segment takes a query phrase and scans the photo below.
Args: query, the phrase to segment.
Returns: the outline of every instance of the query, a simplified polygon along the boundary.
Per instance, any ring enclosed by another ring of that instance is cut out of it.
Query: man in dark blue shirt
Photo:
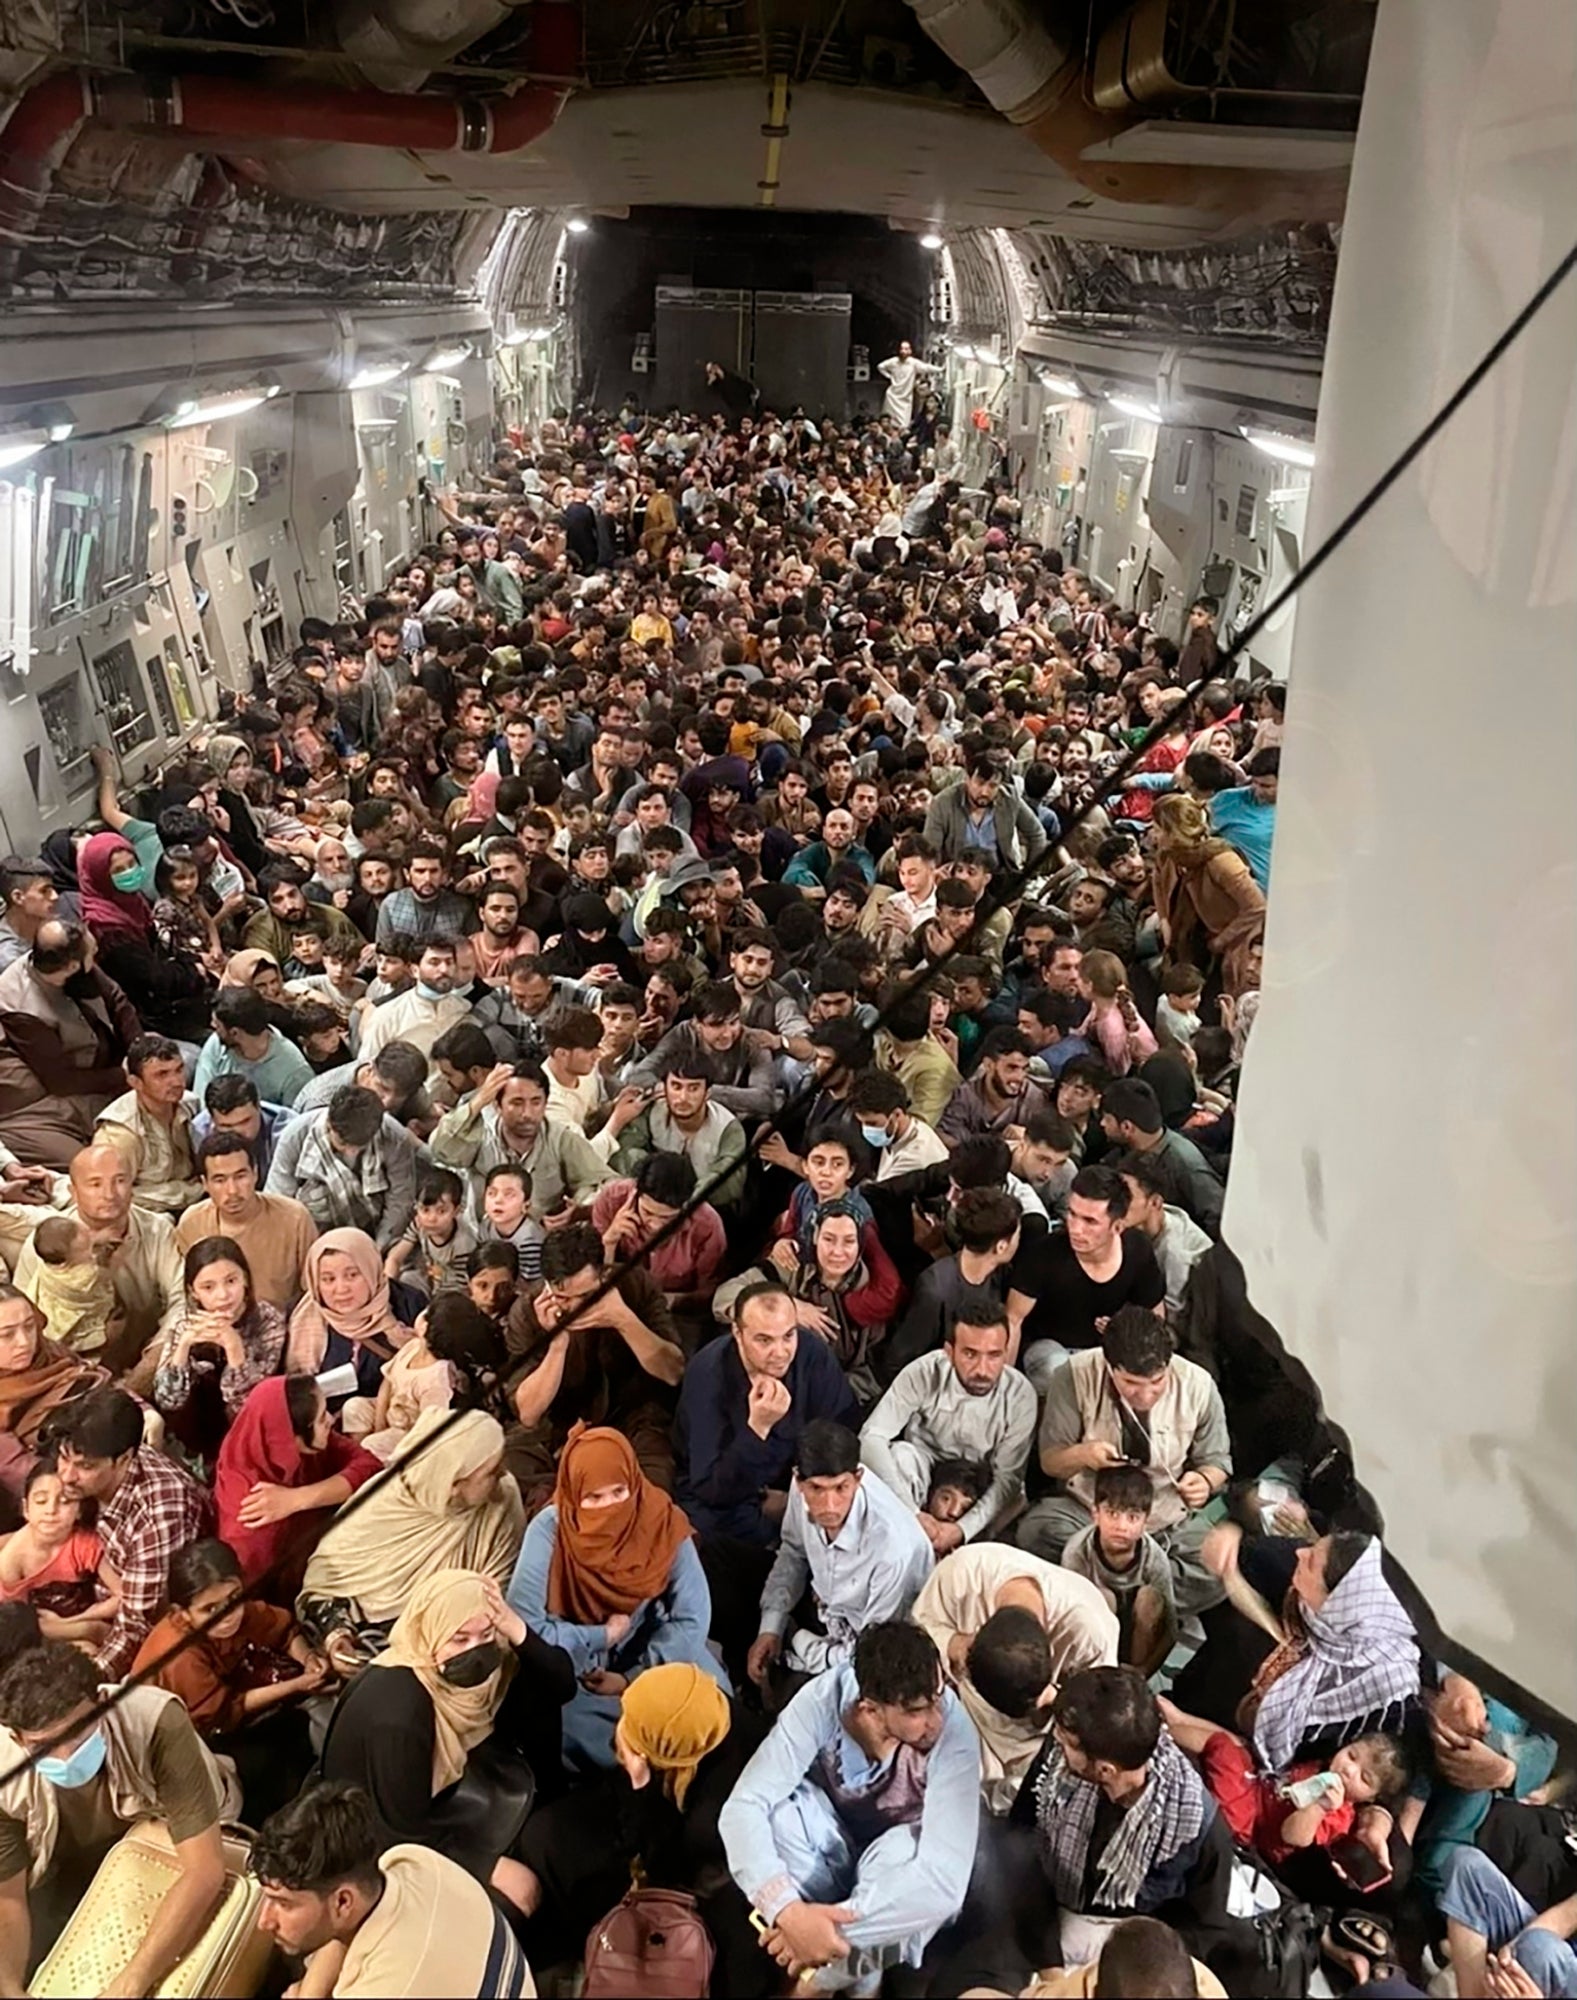
[[[857,1430],[860,1418],[855,1397],[830,1345],[799,1333],[794,1302],[783,1286],[767,1281],[744,1289],[736,1302],[734,1331],[712,1341],[692,1358],[683,1376],[675,1422],[676,1496],[694,1525],[713,1597],[713,1632],[732,1671],[742,1665],[759,1625],[760,1596],[778,1541],[800,1436],[806,1424],[825,1417]]]
[[[807,1423],[824,1417],[858,1428],[858,1403],[830,1347],[820,1340],[800,1338],[793,1300],[781,1285],[766,1282],[746,1288],[738,1299],[734,1332],[712,1341],[692,1358],[683,1378],[676,1420],[677,1497],[701,1535],[727,1535],[767,1549],[776,1548],[800,1434]]]

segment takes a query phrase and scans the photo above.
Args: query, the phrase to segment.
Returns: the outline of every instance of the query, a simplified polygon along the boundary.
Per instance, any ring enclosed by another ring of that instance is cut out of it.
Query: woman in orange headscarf
[[[711,1617],[710,1594],[687,1519],[674,1503],[644,1476],[629,1440],[617,1430],[576,1426],[560,1456],[554,1501],[530,1523],[506,1598],[534,1632],[570,1654],[581,1688],[564,1715],[565,1760],[572,1768],[609,1767],[615,1762],[613,1737],[623,1693],[642,1672],[664,1663],[687,1662],[707,1672],[725,1691],[729,1683],[706,1645]]]

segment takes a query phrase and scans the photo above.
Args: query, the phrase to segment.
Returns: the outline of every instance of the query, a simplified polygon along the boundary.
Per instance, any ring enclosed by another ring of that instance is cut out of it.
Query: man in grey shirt
[[[938,1557],[980,1535],[1019,1497],[1036,1423],[1036,1394],[1025,1376],[1008,1365],[1009,1332],[1005,1310],[988,1293],[972,1292],[961,1298],[941,1349],[924,1355],[904,1366],[860,1433],[862,1462],[911,1507]],[[956,1522],[936,1520],[925,1508],[936,1463],[956,1459],[982,1461],[990,1467],[987,1493]]]
[[[860,1441],[850,1429],[832,1419],[817,1419],[806,1426],[797,1444],[794,1479],[785,1512],[780,1547],[763,1591],[760,1633],[749,1652],[749,1676],[762,1686],[776,1660],[803,1674],[818,1673],[852,1659],[856,1638],[869,1625],[905,1616],[932,1568],[932,1548],[910,1509],[878,1479],[866,1476],[860,1464]],[[790,1628],[808,1581],[825,1633]]]
[[[421,1126],[425,1134],[438,1116],[424,1088],[429,1069],[427,1058],[413,1044],[395,1039],[385,1044],[369,1062],[353,1062],[322,1072],[303,1088],[294,1108],[298,1116],[325,1109],[339,1090],[351,1084],[373,1091],[387,1115],[401,1125]]]

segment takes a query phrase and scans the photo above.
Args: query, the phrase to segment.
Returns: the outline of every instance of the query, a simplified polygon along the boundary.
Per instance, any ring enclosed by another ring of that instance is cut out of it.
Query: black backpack
[[[1321,1960],[1321,1940],[1331,1912],[1299,1901],[1288,1900],[1277,1910],[1251,1919],[1259,1958],[1256,1979],[1250,1991],[1269,2000],[1302,2000],[1310,1993],[1312,1977]]]

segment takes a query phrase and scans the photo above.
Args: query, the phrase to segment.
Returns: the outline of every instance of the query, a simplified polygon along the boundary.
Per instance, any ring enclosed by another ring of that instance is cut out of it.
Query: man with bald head
[[[69,1169],[71,1200],[64,1213],[86,1223],[96,1256],[104,1261],[126,1320],[123,1328],[112,1336],[99,1358],[136,1393],[146,1394],[151,1387],[155,1355],[165,1333],[172,1331],[184,1313],[183,1268],[169,1218],[133,1205],[132,1173],[121,1153],[108,1143],[93,1143],[75,1154]],[[31,1239],[18,1260],[14,1282],[29,1298],[36,1298],[40,1262]],[[39,1220],[52,1211],[38,1210]]]

